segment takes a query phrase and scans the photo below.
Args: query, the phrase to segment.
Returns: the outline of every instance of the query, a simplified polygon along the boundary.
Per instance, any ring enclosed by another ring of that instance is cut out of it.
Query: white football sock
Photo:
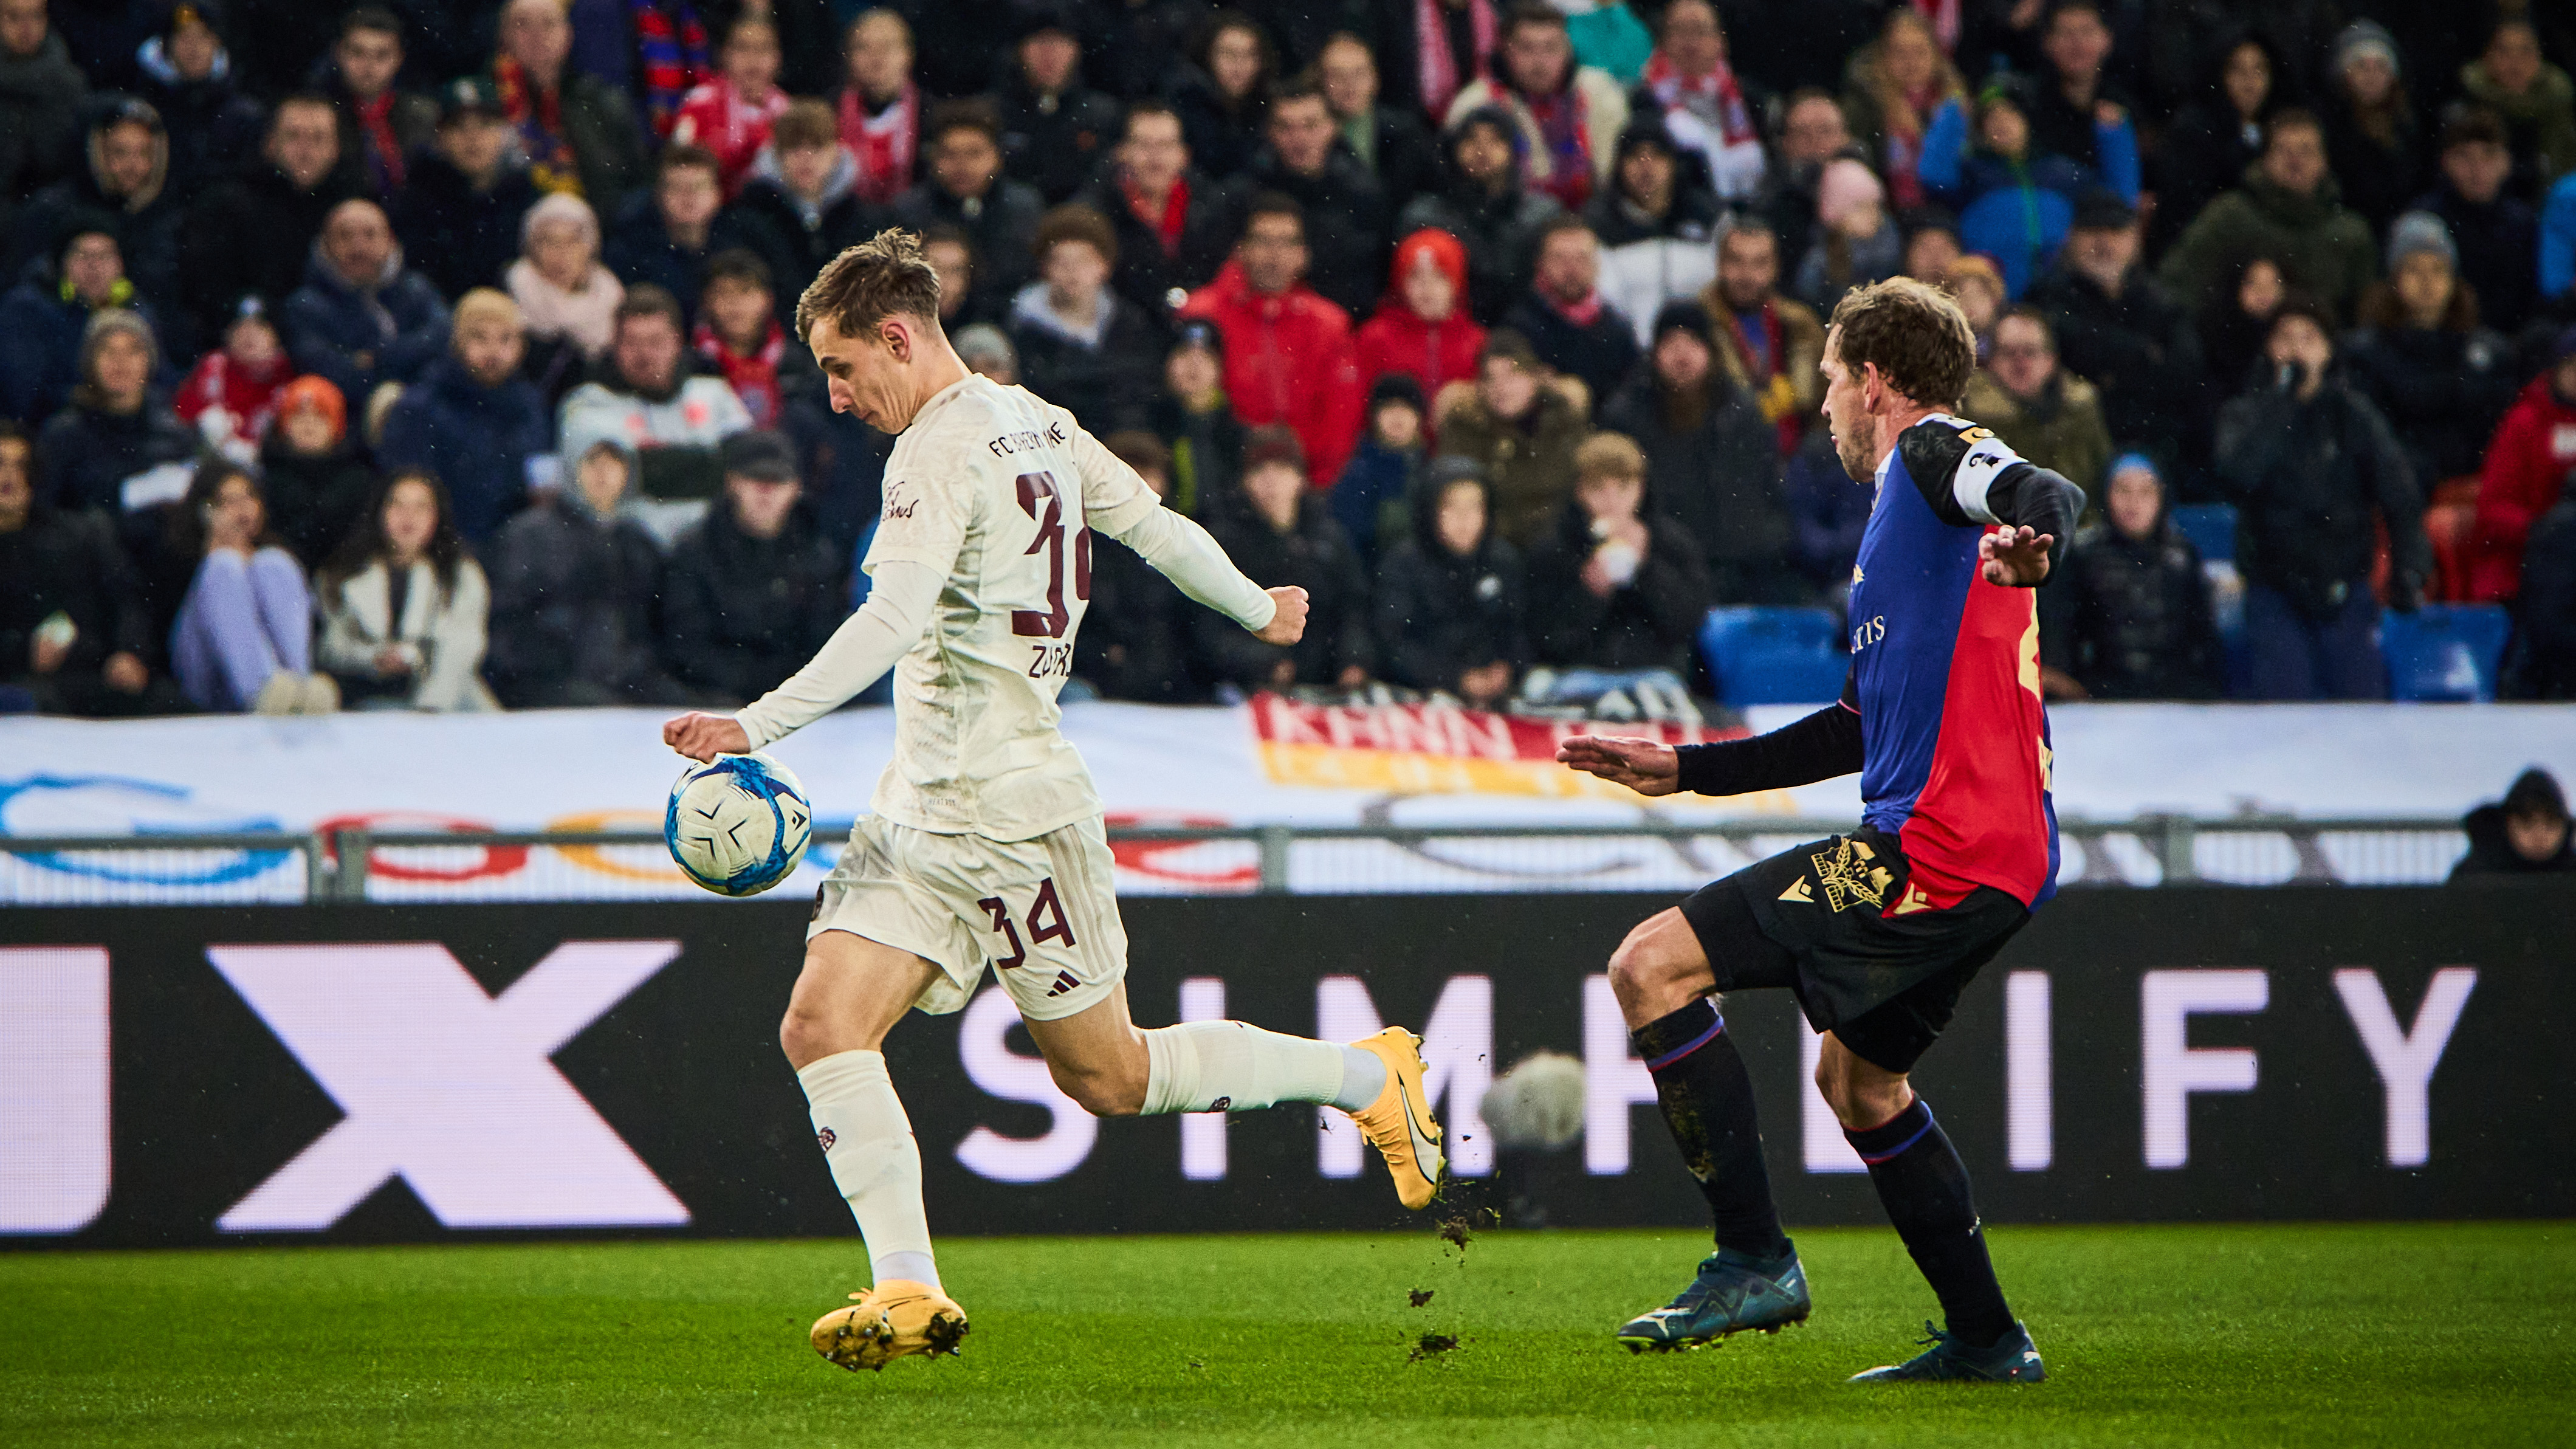
[[[1367,1107],[1384,1089],[1387,1071],[1380,1057],[1357,1048],[1274,1033],[1237,1021],[1203,1021],[1144,1031],[1149,1057],[1149,1077],[1142,1115],[1266,1108],[1282,1101],[1326,1103],[1351,1112]]]
[[[837,1188],[849,1203],[869,1253],[876,1283],[902,1278],[940,1288],[922,1196],[920,1156],[908,1117],[893,1087],[881,1052],[853,1050],[830,1055],[805,1066],[797,1075],[809,1099],[811,1119]]]

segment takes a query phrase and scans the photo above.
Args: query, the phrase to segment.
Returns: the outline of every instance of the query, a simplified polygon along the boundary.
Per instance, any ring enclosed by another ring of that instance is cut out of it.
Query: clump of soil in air
[[[1409,1291],[1410,1307],[1421,1308],[1428,1304],[1434,1296],[1436,1290],[1426,1289],[1414,1289]]]
[[[1455,1350],[1460,1344],[1459,1338],[1453,1335],[1426,1333],[1421,1335],[1408,1358],[1408,1362],[1420,1362]]]

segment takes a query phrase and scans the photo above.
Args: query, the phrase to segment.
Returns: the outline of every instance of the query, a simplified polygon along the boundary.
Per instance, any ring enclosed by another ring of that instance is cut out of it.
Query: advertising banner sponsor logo
[[[0,1233],[16,1245],[425,1240],[495,1234],[849,1235],[775,1026],[801,958],[802,905],[764,904],[62,910],[16,913],[0,961]],[[1967,1160],[1988,1222],[2561,1216],[2576,1213],[2576,1090],[2562,1066],[2576,995],[2564,930],[2576,889],[2090,891],[2056,900],[1986,969],[1915,1077]],[[1456,1177],[1446,1202],[1559,1225],[1705,1224],[1600,968],[1623,934],[1658,902],[1628,895],[1144,899],[1127,903],[1134,1012],[1145,1023],[1226,1018],[1346,1040],[1395,1022],[1420,1031]],[[956,1016],[907,1018],[887,1041],[889,1065],[919,1138],[934,1227],[952,1234],[1370,1228],[1412,1223],[1347,1120],[1325,1109],[1096,1121],[1057,1089],[1003,993],[989,986]],[[1773,1177],[1791,1224],[1881,1222],[1871,1186],[1809,1079],[1820,1042],[1783,993],[1732,995],[1724,1013],[1755,1081]],[[1556,1099],[1490,1089],[1540,1051],[1569,1056]],[[1566,1123],[1553,1151],[1531,1145],[1532,1114]]]

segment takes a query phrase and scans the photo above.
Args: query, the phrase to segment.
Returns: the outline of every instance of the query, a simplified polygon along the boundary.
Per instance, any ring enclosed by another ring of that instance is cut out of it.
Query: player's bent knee
[[[1633,928],[1613,953],[1606,969],[1615,995],[1633,1025],[1668,1013],[1707,993],[1715,980],[1693,931],[1678,911],[1667,910]]]

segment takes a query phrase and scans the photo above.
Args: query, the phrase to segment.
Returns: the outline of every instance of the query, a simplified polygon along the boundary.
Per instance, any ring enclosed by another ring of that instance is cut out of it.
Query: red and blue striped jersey
[[[1867,825],[1898,835],[1913,873],[1904,894],[1886,908],[1889,915],[1954,906],[1981,884],[2035,907],[2054,893],[2059,850],[2051,793],[2052,747],[2041,692],[2036,591],[1993,584],[1982,578],[1979,542],[1994,527],[2028,522],[2064,542],[2082,498],[2070,483],[2024,461],[1990,431],[1955,416],[1936,415],[1907,429],[1877,472],[1875,501],[1860,547],[1849,604],[1853,666],[1845,700],[1862,718],[1861,786]]]

